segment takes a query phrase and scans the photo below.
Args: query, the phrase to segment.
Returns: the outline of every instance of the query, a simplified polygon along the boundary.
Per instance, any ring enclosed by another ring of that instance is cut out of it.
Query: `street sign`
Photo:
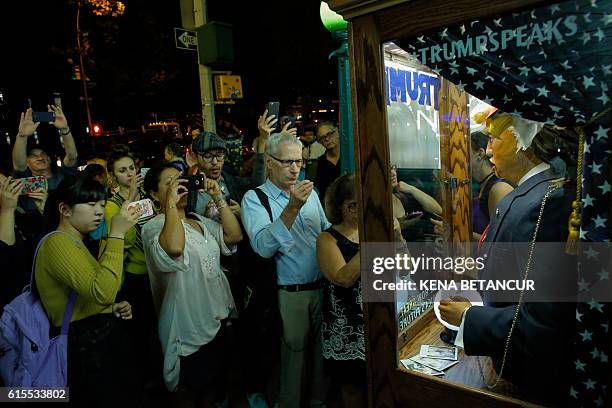
[[[176,48],[197,51],[197,40],[196,31],[188,30],[180,28],[174,28]]]

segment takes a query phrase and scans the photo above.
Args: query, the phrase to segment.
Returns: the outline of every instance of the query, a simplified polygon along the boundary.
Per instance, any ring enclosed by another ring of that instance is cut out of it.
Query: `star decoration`
[[[601,325],[603,328],[605,333],[608,333],[609,328],[609,324],[607,323],[602,323]]]
[[[608,361],[608,356],[602,351],[599,356],[600,357],[600,361],[603,363],[607,363]]]
[[[596,407],[603,407],[604,405],[604,401],[600,395],[596,401],[595,399],[595,403]]]
[[[493,20],[495,25],[498,27],[502,27],[501,21],[503,20],[500,17],[499,19],[495,19]]]
[[[603,313],[603,305],[592,298],[587,304],[589,305],[590,309],[590,310],[597,309],[598,311]],[[592,357],[595,358],[595,357],[596,356]],[[597,350],[596,348],[595,350]]]
[[[502,100],[506,103],[510,102],[511,99],[505,94],[504,95],[504,96]]]
[[[595,386],[596,382],[591,380],[592,379],[587,379],[587,381],[582,383],[586,384],[585,385],[587,390],[590,389],[595,389]]]
[[[460,91],[464,91],[465,85],[467,85],[461,82],[463,81],[459,81],[459,82],[456,86]]]
[[[601,100],[602,104],[605,106],[610,100],[606,93],[605,92],[601,92],[603,93],[598,97],[595,99],[600,100]]]
[[[450,68],[451,75],[453,74],[458,75],[459,72],[457,68]]]
[[[590,15],[591,17],[591,13],[589,12],[583,15],[584,20],[586,23],[590,23],[591,22]]]
[[[580,38],[583,42],[582,46],[583,45],[585,45],[591,39],[591,35],[587,32],[585,31],[581,37]]]
[[[602,167],[602,164],[599,164],[599,166],[596,162],[592,161],[594,162],[590,165],[588,166],[590,167],[593,174],[601,174],[600,168]]]
[[[593,36],[599,39],[599,43],[600,42],[605,38],[605,35],[601,29],[602,28],[598,28],[596,32]]]
[[[572,66],[570,65],[568,60],[564,61],[564,62],[560,64],[565,70],[569,70],[572,69]]]
[[[585,140],[584,144],[583,151],[586,155],[586,153],[590,153],[590,144],[588,144]]]
[[[485,26],[484,32],[488,35],[491,35],[489,34],[493,33],[493,29],[492,31],[488,26]]]
[[[556,11],[557,12],[560,12],[561,10],[559,5],[555,4],[550,7],[549,8],[551,15],[554,15]]]
[[[593,333],[585,329],[582,333],[577,333],[582,337],[582,341],[592,341],[592,335]]]
[[[485,78],[485,80],[488,80],[492,82],[495,82],[495,80],[492,76],[488,75]]]
[[[576,312],[576,319],[578,322],[582,322],[581,319],[583,315],[584,314],[579,313],[577,309]]]
[[[609,274],[606,270],[602,268],[602,270],[596,274],[600,277],[599,278],[600,281],[605,280],[609,280]]]
[[[538,96],[544,96],[546,99],[548,96],[549,91],[546,88],[546,86],[544,86],[540,88],[537,88],[538,94]]]
[[[612,14],[610,13],[605,13],[607,14],[603,14],[601,20],[604,21],[604,25],[606,26],[610,23],[612,23]]]
[[[466,66],[466,70],[469,75],[474,76],[476,74],[477,70],[473,68],[467,67]]]
[[[603,217],[600,217],[598,214],[597,216],[594,220],[595,224],[595,228],[605,228],[605,223],[606,225],[607,218]]]
[[[417,39],[420,43],[425,43],[424,39],[424,35],[420,35],[422,36],[418,36]]]
[[[448,28],[445,27],[443,31],[440,33],[440,37],[443,38],[448,37],[447,32]]]
[[[612,73],[612,65],[602,65],[602,70],[605,76],[611,75]]]
[[[505,62],[502,62],[502,66],[500,68],[503,72],[508,73],[510,68],[505,65]]]
[[[526,67],[520,67],[518,68],[520,72],[519,76],[523,76],[521,75],[528,76],[529,74],[530,68],[525,66]]]
[[[588,231],[586,231],[581,228],[580,229],[580,240],[586,240],[587,238],[586,233],[587,235]]]
[[[593,206],[595,199],[591,197],[590,196],[587,192],[586,197],[582,199],[583,204],[583,208],[585,208],[589,206]]]
[[[587,89],[591,86],[595,86],[594,81],[594,77],[591,77],[583,76],[583,85],[585,89]]]
[[[586,367],[586,364],[581,362],[579,359],[575,361],[575,369],[578,370],[585,371],[584,367]]]
[[[593,359],[595,359],[599,356],[599,352],[597,348],[594,348],[590,353]]]
[[[568,82],[562,77],[564,76],[560,75],[553,74],[554,79],[553,79],[552,83],[556,84],[559,86],[561,86],[563,82]]]
[[[578,283],[579,289],[579,291],[584,291],[588,290],[589,286],[589,283],[582,278],[581,279]]]
[[[594,132],[595,135],[597,135],[597,140],[603,139],[607,139],[607,135],[609,130],[611,129],[607,128],[604,128],[600,125],[597,131]]]
[[[550,108],[553,112],[558,113],[561,109],[561,108],[555,105],[550,105]],[[539,91],[539,88],[538,89]],[[548,91],[547,92],[548,94]]]
[[[545,74],[545,70],[542,69],[542,66],[537,66],[539,67],[533,67],[533,71],[537,74],[540,75]]]
[[[460,31],[462,35],[465,34],[466,30],[465,25],[462,24],[460,27]]]
[[[475,85],[476,89],[483,89],[484,85],[484,82],[479,80],[474,82],[474,87]]]
[[[525,90],[526,92],[528,88],[523,85],[516,85],[517,90],[521,93],[525,93]]]
[[[573,386],[572,386],[570,390],[570,396],[576,399],[578,398],[578,392],[575,390]]]
[[[600,188],[602,191],[602,195],[603,195],[610,192],[611,190],[611,186],[606,180],[603,185],[597,187]]]

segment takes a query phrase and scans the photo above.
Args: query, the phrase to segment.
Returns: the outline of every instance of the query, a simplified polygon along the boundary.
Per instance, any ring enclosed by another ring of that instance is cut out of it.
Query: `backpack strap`
[[[71,288],[68,298],[67,304],[64,313],[61,330],[61,335],[67,335],[76,299],[77,294],[75,290]],[[31,278],[30,283],[28,290],[32,292],[32,288],[35,288],[35,278],[34,278],[37,255],[44,241],[51,235],[57,233],[62,233],[71,237],[70,235],[64,232],[55,230],[50,232],[43,237],[39,242],[35,251],[32,264]]]
[[[254,189],[254,190],[258,197],[261,204],[263,205],[267,212],[269,216],[271,222],[274,222],[268,196],[258,187]]]

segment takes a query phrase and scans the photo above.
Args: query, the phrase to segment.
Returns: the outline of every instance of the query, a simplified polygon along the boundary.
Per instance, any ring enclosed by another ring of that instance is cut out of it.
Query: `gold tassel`
[[[582,193],[582,173],[584,153],[584,142],[585,136],[583,127],[576,128],[579,137],[578,144],[578,156],[576,182],[576,198],[572,205],[572,212],[568,221],[568,228],[569,232],[565,248],[565,252],[569,254],[576,255],[578,254],[578,244],[580,237]]]

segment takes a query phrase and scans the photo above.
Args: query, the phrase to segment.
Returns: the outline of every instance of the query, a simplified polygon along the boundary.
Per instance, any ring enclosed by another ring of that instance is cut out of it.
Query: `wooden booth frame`
[[[487,1],[459,0],[452,2],[445,0],[329,0],[329,7],[349,21],[349,39],[352,106],[358,201],[360,205],[360,219],[359,232],[362,242],[391,242],[393,238],[391,187],[389,171],[390,156],[385,99],[383,43],[401,38],[408,38],[434,31],[443,27],[477,19],[519,11],[548,3],[541,0],[491,0]],[[397,322],[395,304],[390,303],[363,303],[364,311],[368,376],[368,404],[372,407],[512,407],[533,405],[528,402],[416,373],[409,373],[398,368]],[[453,215],[447,207],[444,219],[452,220],[452,231],[448,241],[463,242],[468,241],[465,227],[469,222],[469,187],[451,197],[445,192],[453,206]],[[463,143],[459,151],[468,152],[469,129],[463,129],[449,123],[440,122],[441,140]],[[442,80],[442,91],[450,97],[440,102],[440,115],[453,109],[453,99],[466,98],[466,94],[458,91],[448,81]],[[455,178],[470,177],[465,166],[455,166],[456,162],[470,163],[468,155],[455,162],[452,153],[443,164]],[[450,149],[444,143],[441,149]]]

